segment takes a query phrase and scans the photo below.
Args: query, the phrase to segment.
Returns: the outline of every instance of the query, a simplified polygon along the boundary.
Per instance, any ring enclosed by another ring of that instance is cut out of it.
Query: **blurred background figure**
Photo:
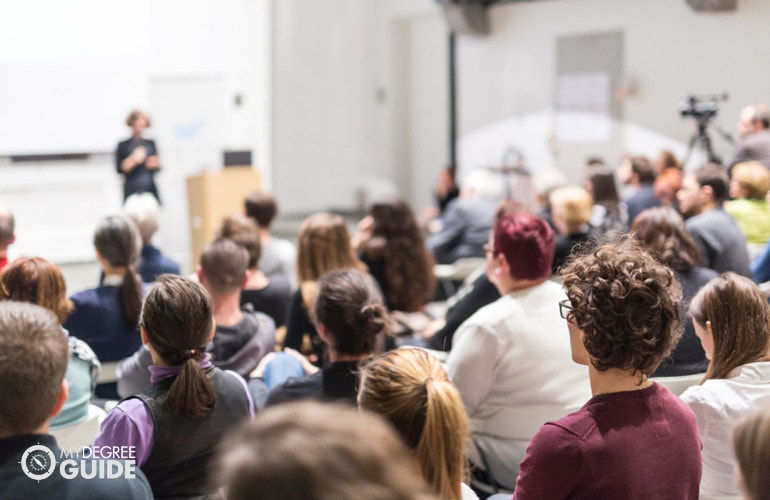
[[[8,248],[15,240],[15,222],[14,217],[11,211],[5,207],[0,206],[0,271],[8,264]]]
[[[737,163],[733,168],[729,186],[732,200],[725,203],[724,208],[727,213],[733,216],[744,235],[748,246],[750,260],[753,264],[765,251],[770,235],[770,203],[766,200],[770,186],[770,170],[757,161]]]
[[[770,476],[767,472],[770,468],[770,408],[762,407],[740,420],[733,430],[733,450],[736,458],[738,481],[741,492],[746,500],[764,500],[770,498]]]
[[[174,260],[162,254],[159,248],[153,244],[153,237],[159,228],[160,206],[156,198],[150,193],[132,194],[125,202],[123,208],[125,214],[132,220],[139,230],[142,242],[142,247],[137,269],[144,283],[152,283],[160,274],[180,274],[180,267]]]
[[[268,277],[278,276],[277,280],[288,280],[292,287],[296,286],[296,274],[295,269],[297,253],[296,247],[290,241],[273,237],[270,228],[278,212],[278,206],[277,201],[271,193],[256,191],[249,194],[244,201],[245,215],[255,221],[259,229],[259,240],[261,248],[261,253],[258,264],[259,269]]]
[[[593,201],[591,196],[585,189],[574,186],[569,186],[554,190],[551,194],[550,199],[553,220],[557,233],[554,239],[555,247],[552,265],[552,271],[555,275],[561,266],[567,261],[574,247],[587,240],[590,235],[590,222],[593,210]]]
[[[143,138],[142,135],[146,128],[150,127],[150,121],[147,115],[140,111],[134,109],[126,119],[126,124],[131,128],[132,134],[129,139],[119,142],[116,153],[116,164],[117,172],[124,175],[124,201],[133,194],[150,192],[160,203],[160,199],[154,177],[160,166],[157,148],[153,140]]]

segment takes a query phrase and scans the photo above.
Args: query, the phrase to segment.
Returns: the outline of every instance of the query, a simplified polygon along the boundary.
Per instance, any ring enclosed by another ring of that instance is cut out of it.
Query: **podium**
[[[193,267],[197,265],[203,247],[213,239],[215,232],[221,224],[223,218],[230,215],[242,214],[244,210],[244,198],[248,193],[260,189],[261,183],[261,177],[258,171],[249,166],[241,167],[228,167],[221,170],[204,172],[187,178],[187,191]]]

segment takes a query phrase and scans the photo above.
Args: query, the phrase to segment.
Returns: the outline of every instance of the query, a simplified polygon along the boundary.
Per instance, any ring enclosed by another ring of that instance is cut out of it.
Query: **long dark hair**
[[[213,408],[216,402],[216,395],[208,378],[198,363],[204,358],[213,327],[213,308],[210,296],[202,286],[182,277],[171,275],[162,275],[148,291],[142,308],[141,325],[145,331],[149,342],[163,361],[169,365],[183,367],[169,389],[166,404],[173,413],[193,417],[203,416]]]
[[[634,219],[631,230],[639,240],[663,262],[676,271],[682,273],[686,273],[699,264],[700,254],[697,244],[687,230],[683,220],[677,211],[670,207],[655,207],[643,211]]]
[[[120,289],[120,301],[124,320],[127,325],[133,328],[137,326],[141,309],[141,284],[135,273],[134,266],[138,256],[140,247],[140,237],[136,226],[127,217],[119,216],[108,216],[100,221],[94,234],[93,243],[99,254],[112,266],[125,268],[123,279]]]

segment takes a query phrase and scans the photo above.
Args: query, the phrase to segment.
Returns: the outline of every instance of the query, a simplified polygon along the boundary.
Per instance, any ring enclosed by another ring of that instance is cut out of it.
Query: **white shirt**
[[[734,456],[732,438],[732,429],[737,420],[757,406],[770,404],[770,362],[757,362],[745,364],[732,370],[725,379],[711,379],[700,385],[690,387],[680,396],[690,407],[696,415],[698,427],[703,441],[702,457],[703,461],[703,469],[701,483],[701,494],[712,495],[730,495],[737,496],[741,495],[734,473]]]
[[[512,489],[527,446],[532,437],[545,422],[558,419],[579,408],[591,397],[587,368],[576,364],[571,360],[570,339],[566,321],[560,317],[558,302],[567,298],[559,284],[546,281],[531,288],[512,292],[479,310],[458,328],[447,362],[448,373],[461,395],[470,419],[475,441],[484,454],[484,458],[495,479],[503,485]]]

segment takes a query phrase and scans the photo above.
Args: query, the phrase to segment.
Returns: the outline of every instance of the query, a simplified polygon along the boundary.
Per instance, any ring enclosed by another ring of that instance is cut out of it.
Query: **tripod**
[[[686,155],[682,164],[687,165],[696,146],[697,145],[706,152],[708,162],[712,163],[721,164],[722,159],[714,153],[708,131],[709,122],[716,113],[706,113],[695,116],[697,123],[698,130],[690,139]],[[720,127],[715,125],[717,131],[729,144],[734,144],[732,137]]]

